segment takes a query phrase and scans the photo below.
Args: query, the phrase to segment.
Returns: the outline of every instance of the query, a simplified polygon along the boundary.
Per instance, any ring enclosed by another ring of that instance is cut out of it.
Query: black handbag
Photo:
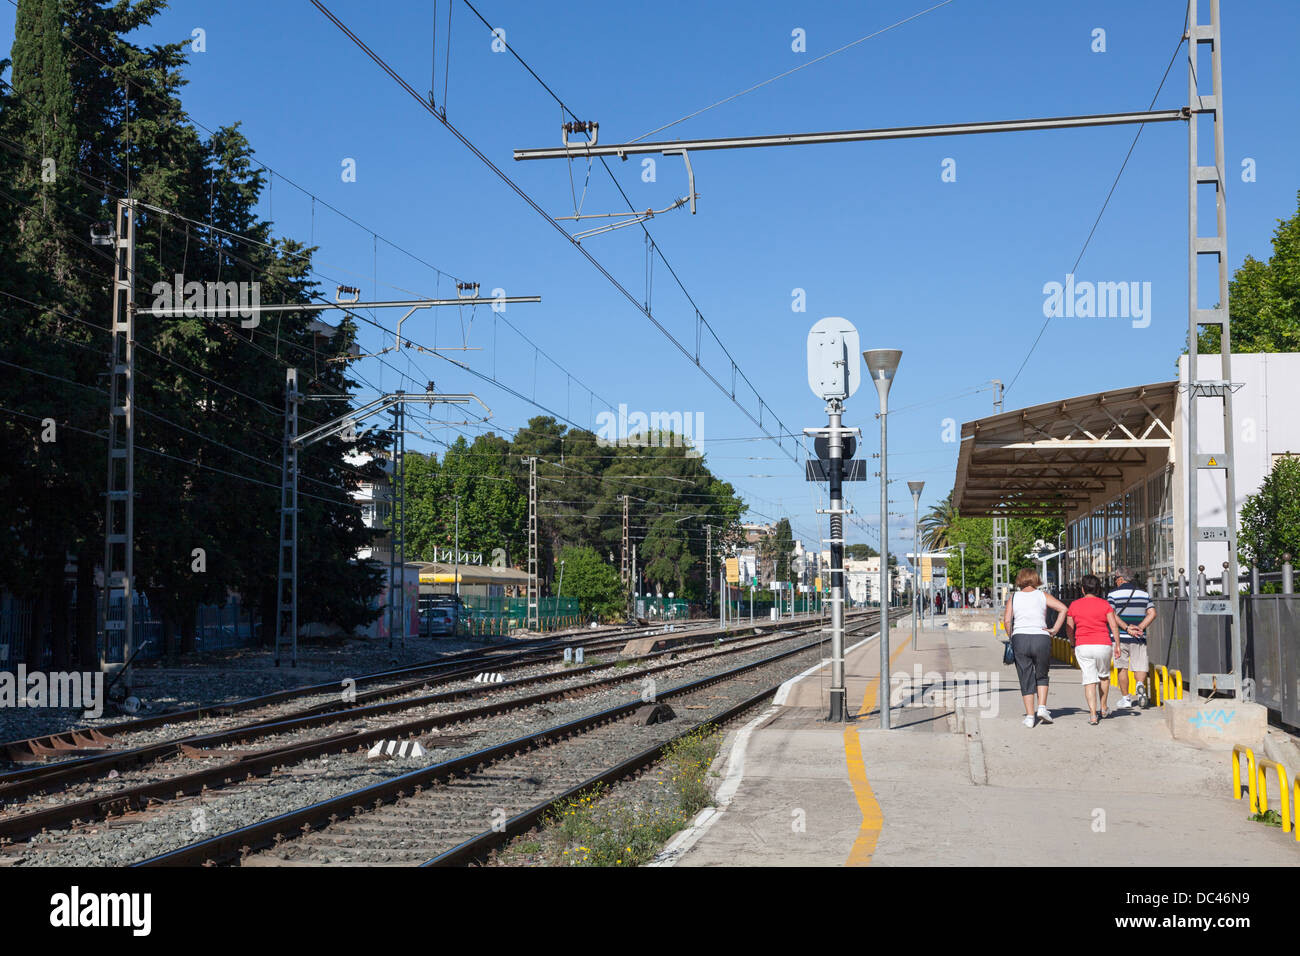
[[[1015,664],[1015,654],[1009,639],[1004,642],[1003,665],[1009,666]],[[1009,599],[1014,609],[1014,591]],[[1013,621],[1014,619],[1014,610],[1013,612]]]

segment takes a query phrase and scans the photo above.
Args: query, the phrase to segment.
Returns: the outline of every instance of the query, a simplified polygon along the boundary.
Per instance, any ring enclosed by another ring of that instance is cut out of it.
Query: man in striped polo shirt
[[[1122,568],[1116,574],[1116,587],[1108,594],[1108,599],[1123,628],[1120,638],[1120,650],[1114,661],[1118,680],[1117,686],[1121,693],[1118,705],[1124,707],[1138,706],[1145,708],[1149,706],[1148,696],[1145,683],[1149,669],[1149,662],[1145,632],[1156,616],[1156,608],[1148,593],[1137,586],[1130,568]],[[1127,673],[1133,671],[1136,684],[1136,696],[1131,700],[1123,691],[1127,686]]]

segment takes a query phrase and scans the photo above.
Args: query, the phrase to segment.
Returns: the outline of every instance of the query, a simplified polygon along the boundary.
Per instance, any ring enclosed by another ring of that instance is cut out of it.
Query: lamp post
[[[962,584],[961,588],[962,606],[963,608],[967,607],[967,594],[965,585],[964,568],[964,555],[967,544],[966,542],[959,542],[958,545],[961,555],[961,578]]]
[[[920,559],[919,550],[919,536],[917,532],[919,521],[919,499],[924,486],[924,481],[909,481],[908,486],[914,500],[914,522],[913,531],[914,547],[913,582],[912,642],[915,649],[918,645],[918,624],[920,591],[919,564]]]
[[[887,434],[888,394],[901,357],[901,350],[875,349],[862,352],[864,360],[878,393],[881,431],[880,471],[881,491],[880,524],[881,558],[881,583],[880,678],[878,698],[880,702],[881,727],[884,731],[890,729],[889,638],[889,603],[890,587],[888,561],[888,497]]]
[[[557,593],[557,602],[562,596],[562,589],[565,560],[561,558],[560,563],[560,572]]]

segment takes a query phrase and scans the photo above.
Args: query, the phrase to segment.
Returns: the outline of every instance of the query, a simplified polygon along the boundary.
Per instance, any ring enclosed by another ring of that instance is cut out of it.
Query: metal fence
[[[196,612],[195,650],[214,651],[255,645],[258,641],[251,615],[235,598],[223,605],[202,605]],[[10,594],[0,594],[0,670],[27,659],[32,621],[32,608],[30,600],[19,599]],[[134,635],[135,661],[160,659],[164,653],[162,624],[144,597],[137,595],[134,604]],[[105,631],[101,624],[97,631],[97,651],[101,659],[110,662],[122,662],[125,636],[122,630]],[[110,620],[122,620],[124,610],[119,600],[110,609]],[[47,667],[51,664],[52,649],[48,639],[39,666]],[[97,603],[97,620],[104,621],[102,594]]]
[[[1241,596],[1241,610],[1245,639],[1243,647],[1243,667],[1245,676],[1254,680],[1256,701],[1279,714],[1282,723],[1300,728],[1300,595],[1257,594]],[[1149,656],[1152,664],[1179,670],[1190,680],[1190,658],[1188,636],[1188,598],[1156,598],[1157,617],[1147,632]],[[1232,671],[1229,618],[1217,615],[1199,615],[1199,665],[1202,672],[1226,673]]]
[[[654,620],[685,620],[689,618],[690,612],[689,602],[683,599],[674,599],[654,597],[637,597],[635,601],[635,610],[638,617]]]
[[[528,600],[524,598],[462,595],[459,616],[458,633],[471,637],[504,636],[513,630],[527,627],[529,614]],[[541,631],[551,631],[580,626],[583,622],[578,598],[543,597],[538,599],[538,623]]]

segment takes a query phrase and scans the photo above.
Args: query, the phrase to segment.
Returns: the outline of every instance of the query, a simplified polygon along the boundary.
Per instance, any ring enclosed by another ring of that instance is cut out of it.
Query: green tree
[[[1248,255],[1229,283],[1229,311],[1231,322],[1231,344],[1234,352],[1300,352],[1300,193],[1298,193],[1298,209],[1290,218],[1279,220],[1272,241],[1273,253],[1266,264]],[[1220,331],[1219,326],[1208,326],[1198,337],[1198,350],[1203,353],[1220,351]]]
[[[570,546],[561,551],[560,560],[564,561],[564,597],[577,597],[583,616],[593,615],[605,619],[621,617],[626,611],[626,604],[618,569],[611,565],[594,548]]]
[[[858,543],[845,546],[844,556],[849,559],[857,561],[863,561],[872,557],[878,556],[879,551],[864,543]]]
[[[1293,562],[1300,559],[1300,459],[1284,458],[1277,461],[1258,492],[1248,497],[1242,507],[1239,543],[1242,555],[1247,562],[1266,572],[1279,570],[1287,554]]]
[[[956,516],[949,527],[950,541],[954,563],[949,564],[949,581],[959,586],[961,578],[960,553],[957,549],[957,542],[965,542],[965,579],[967,588],[991,589],[993,585],[993,519],[988,517],[970,517]],[[1007,521],[1009,572],[1012,582],[1019,568],[1034,565],[1023,556],[1032,550],[1035,541],[1041,538],[1053,544],[1064,523],[1060,519],[1038,518],[1011,518]]]
[[[772,550],[774,573],[777,580],[783,582],[791,582],[791,560],[794,550],[794,545],[792,531],[788,518],[783,517],[777,522],[772,539]]]
[[[955,542],[951,532],[953,523],[957,517],[957,512],[952,502],[952,491],[940,502],[931,506],[927,512],[921,517],[919,522],[920,542],[923,549],[929,551],[939,551],[945,549]]]
[[[664,593],[671,591],[679,596],[683,593],[687,574],[696,561],[689,550],[689,544],[678,521],[667,515],[656,520],[650,529],[641,548],[645,579],[658,585]]]

